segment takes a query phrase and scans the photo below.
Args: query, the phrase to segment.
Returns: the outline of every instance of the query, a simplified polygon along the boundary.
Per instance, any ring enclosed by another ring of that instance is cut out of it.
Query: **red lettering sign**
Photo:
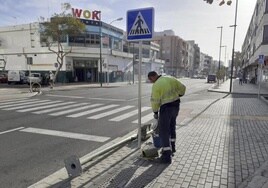
[[[74,17],[80,18],[81,16],[87,19],[98,20],[100,20],[101,16],[101,11],[97,11],[95,10],[92,12],[88,11],[90,10],[85,10],[74,8],[72,8],[72,13]]]
[[[97,10],[93,11],[92,15],[92,19],[95,20],[100,20],[100,17],[101,11],[95,11]]]
[[[82,11],[82,9],[76,9],[72,8],[72,12],[74,17],[76,17],[80,18]]]

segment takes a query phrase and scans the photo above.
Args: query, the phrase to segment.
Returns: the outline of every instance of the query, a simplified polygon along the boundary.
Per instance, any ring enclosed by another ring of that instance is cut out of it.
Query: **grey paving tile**
[[[259,121],[248,119],[244,119],[250,115],[263,114],[264,108],[262,107],[258,108],[254,107],[255,103],[240,99],[223,99],[207,110],[204,114],[210,115],[212,114],[221,118],[200,118],[193,121],[191,125],[186,126],[178,130],[178,135],[181,135],[178,141],[177,147],[180,152],[170,167],[169,167],[156,178],[157,180],[152,187],[176,186],[189,187],[226,187],[231,188],[240,183],[257,169],[268,158],[268,138],[265,137],[268,133],[268,125]],[[244,118],[239,119],[228,119],[227,112],[236,115],[243,115]],[[231,107],[232,102],[240,108],[232,112]],[[244,107],[252,107],[252,111],[245,112]],[[142,171],[136,171],[142,174]]]

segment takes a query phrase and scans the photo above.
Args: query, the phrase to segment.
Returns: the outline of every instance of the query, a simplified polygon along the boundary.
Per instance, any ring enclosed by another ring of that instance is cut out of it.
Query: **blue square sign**
[[[149,40],[153,38],[154,28],[154,8],[150,7],[152,8],[148,8],[132,10],[127,11],[127,40],[130,41]]]
[[[264,64],[264,55],[259,55],[259,64]]]

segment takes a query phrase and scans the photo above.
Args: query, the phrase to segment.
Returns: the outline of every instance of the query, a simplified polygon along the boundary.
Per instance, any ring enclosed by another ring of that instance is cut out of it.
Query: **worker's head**
[[[148,78],[152,84],[153,83],[157,80],[157,79],[159,76],[155,71],[152,71],[148,73]]]

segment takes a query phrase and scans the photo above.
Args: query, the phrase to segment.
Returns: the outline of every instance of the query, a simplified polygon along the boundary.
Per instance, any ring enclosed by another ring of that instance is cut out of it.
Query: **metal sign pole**
[[[141,146],[141,71],[142,55],[142,41],[139,41],[139,77],[138,75],[139,82],[138,97],[138,147],[140,150]]]
[[[260,70],[259,75],[259,80],[258,78],[259,82],[258,80],[258,87],[259,85],[258,90],[258,100],[260,97],[260,91],[261,87],[262,73],[262,64],[260,64],[260,67],[259,72]]]
[[[258,71],[259,73],[257,78],[259,79],[257,79],[258,83],[258,100],[260,97],[260,91],[262,76],[262,66],[264,63],[264,55],[259,55],[259,61],[258,59],[259,66]]]
[[[132,10],[127,11],[127,40],[130,41],[139,41],[139,73],[138,78],[139,82],[138,93],[138,147],[140,150],[141,146],[141,75],[142,53],[142,41],[146,40],[150,40],[153,38],[154,28],[154,8],[150,7],[151,8],[148,8]],[[134,74],[134,58],[133,60],[133,76]],[[133,51],[134,49],[134,43],[133,45]],[[134,83],[134,78],[133,81]]]
[[[31,77],[31,65],[29,63],[28,67],[29,65],[29,77],[28,75],[30,86],[30,92],[32,92],[32,88]]]
[[[32,92],[32,88],[31,75],[31,65],[33,64],[33,60],[32,57],[26,57],[27,65],[28,65],[29,73],[28,77],[30,86],[30,92]]]

